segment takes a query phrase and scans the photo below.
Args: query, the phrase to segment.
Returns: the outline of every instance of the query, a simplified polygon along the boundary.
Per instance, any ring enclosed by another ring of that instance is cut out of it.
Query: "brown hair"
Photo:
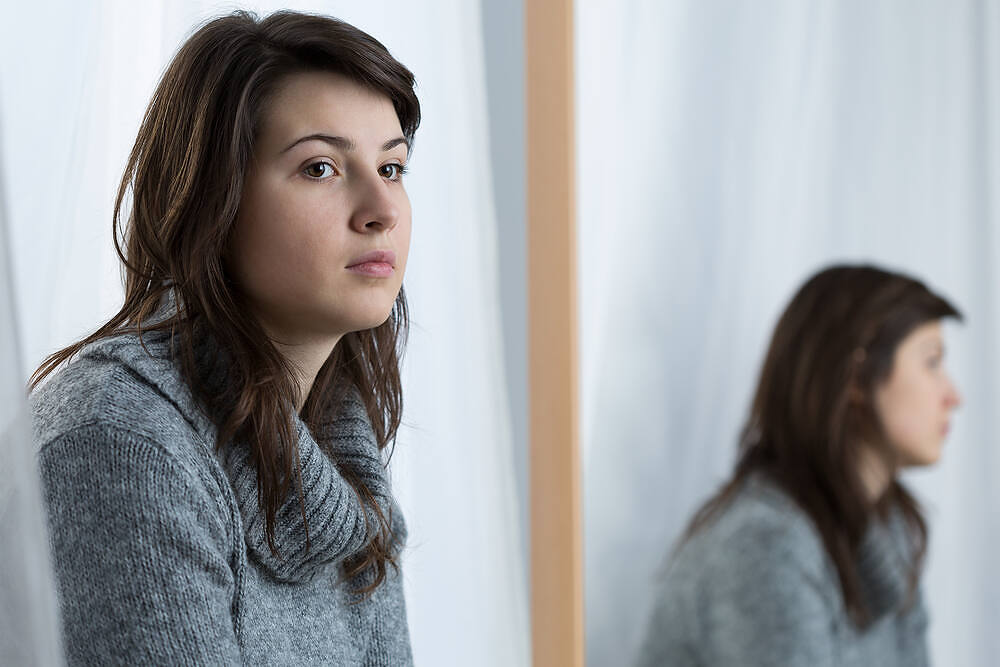
[[[910,573],[911,597],[918,580],[926,550],[927,528],[918,503],[896,478],[892,480],[886,494],[875,502],[868,499],[860,474],[860,444],[885,442],[873,399],[874,389],[891,374],[895,351],[902,340],[919,325],[947,317],[962,318],[956,308],[915,279],[869,266],[833,266],[814,275],[798,291],[778,321],[763,365],[749,416],[741,436],[739,458],[732,479],[696,513],[684,539],[700,530],[731,501],[746,478],[754,473],[763,473],[781,487],[811,518],[836,569],[846,608],[856,625],[863,628],[872,618],[863,601],[854,558],[871,518],[895,507],[901,514],[915,554]]]
[[[260,505],[266,517],[265,534],[273,552],[276,513],[300,478],[292,408],[296,389],[291,368],[244,305],[244,299],[227,272],[224,258],[269,97],[289,74],[316,70],[337,73],[390,99],[410,147],[421,117],[412,74],[374,38],[350,25],[332,18],[282,11],[261,19],[244,11],[208,21],[184,43],[164,73],[145,114],[116,196],[113,225],[115,247],[124,266],[125,298],[121,310],[93,334],[47,357],[30,379],[32,388],[87,344],[112,335],[169,329],[186,380],[218,424],[218,448],[237,438],[247,444],[256,470]],[[407,305],[402,289],[385,324],[343,336],[319,372],[302,412],[310,427],[353,385],[367,409],[380,450],[395,440],[402,408],[399,362],[408,326]],[[344,565],[348,578],[374,567],[374,580],[360,592],[369,593],[384,580],[387,562],[395,565],[396,550],[390,524],[363,480],[347,466],[337,466],[359,496],[379,514],[374,539],[360,555]],[[226,392],[212,392],[196,359],[196,344],[211,336],[231,357]],[[165,295],[175,294],[178,312],[161,323],[147,322]]]

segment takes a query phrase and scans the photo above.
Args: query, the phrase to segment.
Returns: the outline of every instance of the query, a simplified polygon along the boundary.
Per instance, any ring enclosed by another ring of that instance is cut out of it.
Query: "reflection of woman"
[[[959,315],[950,304],[910,278],[868,267],[835,267],[817,274],[802,287],[778,322],[760,377],[733,478],[698,513],[668,567],[643,650],[642,665],[918,665],[926,663],[925,617],[918,586],[926,543],[926,526],[916,502],[895,476],[901,468],[935,463],[959,397],[944,369],[940,319]]]
[[[116,211],[127,219],[125,234],[126,297],[122,311],[90,337],[50,357],[36,374],[36,382],[72,356],[74,360],[33,393],[68,662],[186,664],[408,664],[412,661],[397,558],[406,532],[391,495],[381,451],[395,439],[401,408],[398,357],[408,321],[401,283],[409,247],[410,207],[401,179],[420,114],[411,73],[370,36],[337,20],[281,12],[261,20],[241,13],[211,21],[184,43],[160,82],[141,126],[118,196]]]

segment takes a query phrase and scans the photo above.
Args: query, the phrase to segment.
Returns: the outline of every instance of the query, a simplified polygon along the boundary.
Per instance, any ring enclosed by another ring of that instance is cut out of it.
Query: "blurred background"
[[[1000,646],[995,627],[1000,604],[1000,580],[992,572],[1000,556],[998,475],[1000,459],[994,443],[1000,362],[996,353],[1000,283],[995,267],[1000,257],[1000,3],[977,0],[781,1],[672,0],[668,2],[578,2],[576,9],[583,469],[587,656],[591,665],[630,664],[646,626],[652,581],[692,512],[729,474],[766,345],[779,313],[805,278],[829,262],[872,262],[917,276],[960,306],[967,323],[946,329],[947,364],[965,397],[939,466],[906,476],[927,511],[931,531],[925,581],[934,665],[993,665]]]
[[[760,0],[578,1],[575,10],[581,410],[587,662],[592,665],[630,665],[646,626],[652,583],[689,515],[728,475],[768,336],[781,309],[807,275],[833,261],[872,262],[922,278],[964,310],[967,323],[946,329],[950,369],[965,397],[939,466],[906,475],[928,512],[931,536],[926,584],[932,654],[936,665],[988,665],[1000,649],[994,626],[1000,607],[998,511],[992,408],[997,398],[1000,230],[996,230],[1000,177],[1000,5],[986,0]],[[31,482],[24,423],[17,389],[45,355],[91,331],[116,310],[122,297],[117,262],[110,240],[114,191],[146,105],[164,65],[195,24],[240,6],[264,13],[283,7],[333,14],[371,33],[416,74],[424,115],[406,182],[414,210],[413,243],[406,282],[414,324],[405,365],[406,422],[394,455],[394,479],[411,531],[404,575],[417,665],[521,665],[529,663],[527,556],[527,388],[525,342],[523,15],[521,3],[430,0],[418,4],[153,2],[8,2],[0,26],[0,425],[0,519],[37,512],[37,490]],[[51,606],[23,601],[51,600],[44,561],[11,559],[0,581],[29,582],[1,589],[5,609],[39,609],[30,619],[0,614],[0,631],[51,645]],[[44,538],[34,519],[0,524],[4,534],[38,546]]]

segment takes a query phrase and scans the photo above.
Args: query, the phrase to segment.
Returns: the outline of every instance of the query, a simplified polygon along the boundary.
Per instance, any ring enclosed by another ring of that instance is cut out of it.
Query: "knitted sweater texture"
[[[349,396],[330,419],[312,432],[295,417],[309,545],[298,494],[293,492],[278,511],[275,531],[276,557],[264,538],[264,516],[258,507],[256,473],[240,443],[216,451],[216,428],[193,397],[174,360],[166,333],[142,336],[124,335],[94,343],[34,393],[32,400],[67,655],[68,664],[160,664],[165,665],[306,664],[396,666],[412,664],[401,577],[389,566],[386,581],[367,599],[354,595],[371,574],[345,581],[342,563],[374,539],[375,515],[340,474],[346,465],[366,481],[391,523],[398,545],[405,539],[405,527],[390,494],[388,480],[365,409],[356,396]]]
[[[928,663],[925,640],[927,617],[920,596],[908,601],[908,562],[906,542],[900,521],[873,522],[857,554],[857,565],[864,598],[875,619],[864,631],[856,628],[847,615],[836,571],[811,520],[783,491],[760,476],[749,479],[730,505],[682,546],[670,562],[659,588],[639,665],[746,667],[796,666],[811,667],[919,667]]]

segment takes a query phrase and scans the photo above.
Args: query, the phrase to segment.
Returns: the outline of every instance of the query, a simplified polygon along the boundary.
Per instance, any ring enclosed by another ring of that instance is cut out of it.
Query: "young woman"
[[[284,12],[261,19],[241,12],[208,22],[182,46],[154,92],[118,192],[114,221],[124,224],[124,244],[115,239],[126,271],[126,295],[122,310],[91,336],[49,357],[34,376],[33,409],[69,663],[406,665],[412,663],[398,561],[406,529],[391,494],[382,452],[394,440],[401,413],[399,356],[408,323],[402,281],[409,246],[410,206],[401,180],[420,116],[412,74],[372,37],[335,19]]]
[[[918,586],[928,533],[917,503],[896,477],[901,468],[935,463],[959,397],[944,368],[940,319],[960,316],[954,307],[912,278],[870,267],[838,266],[815,275],[797,293],[776,326],[742,439],[740,456],[732,479],[698,512],[669,565],[656,602],[641,661],[645,665],[698,665],[913,666],[926,664],[925,615]]]

